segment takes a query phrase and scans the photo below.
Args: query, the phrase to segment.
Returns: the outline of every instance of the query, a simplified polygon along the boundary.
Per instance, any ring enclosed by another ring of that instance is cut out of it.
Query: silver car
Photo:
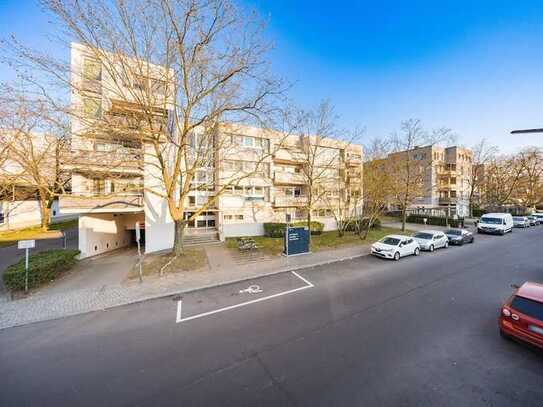
[[[513,226],[516,228],[526,228],[530,227],[530,220],[528,217],[524,216],[513,216]]]
[[[449,245],[449,241],[447,237],[444,232],[433,230],[425,230],[418,232],[413,235],[414,240],[419,244],[421,250],[426,250],[432,252],[436,249],[441,248],[447,248]]]

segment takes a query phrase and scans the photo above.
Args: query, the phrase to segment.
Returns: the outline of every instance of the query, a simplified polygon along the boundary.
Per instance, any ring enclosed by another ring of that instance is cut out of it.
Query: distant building
[[[409,209],[425,211],[429,213],[433,210],[437,213],[447,213],[451,215],[465,216],[469,215],[469,197],[473,155],[471,150],[456,146],[444,148],[437,145],[431,145],[415,148],[411,150],[391,153],[385,158],[380,160],[382,167],[388,171],[395,171],[395,164],[407,159],[409,153],[409,159],[413,162],[412,166],[418,170],[424,171],[423,180],[418,191],[418,195]],[[392,200],[390,207],[394,207]]]

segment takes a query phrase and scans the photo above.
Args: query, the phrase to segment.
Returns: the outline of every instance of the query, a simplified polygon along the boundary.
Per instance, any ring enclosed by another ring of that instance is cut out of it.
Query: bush
[[[284,236],[284,232],[286,228],[286,223],[264,223],[264,232],[265,236],[270,237],[282,237]]]
[[[415,223],[424,224],[424,219],[427,218],[427,225],[443,226],[447,226],[447,219],[444,217],[431,216],[415,214],[407,216],[407,223]],[[463,218],[454,219],[451,217],[448,222],[450,227],[460,227],[464,222]]]
[[[361,222],[361,225],[360,225],[363,230],[367,228],[368,227],[369,219],[367,218],[362,218],[362,220],[359,220],[353,219],[349,224],[345,230],[351,232],[355,232],[357,229],[357,222]],[[376,218],[373,223],[371,229],[380,229],[381,227],[381,220],[378,218]]]
[[[487,213],[487,211],[483,209],[479,208],[473,208],[473,216],[476,217],[480,217],[486,213]]]
[[[286,223],[264,223],[264,232],[265,236],[274,238],[283,237],[285,232],[286,227]],[[311,235],[319,235],[323,232],[324,224],[320,222],[312,221],[311,224]],[[308,222],[299,221],[291,224],[292,227],[306,227]]]
[[[54,279],[63,272],[68,270],[74,265],[76,261],[75,257],[79,254],[79,250],[52,250],[43,252],[30,256],[29,261],[28,288],[35,288]],[[16,291],[25,289],[25,259],[23,258],[17,263],[8,267],[5,271],[3,277],[5,286],[9,289]]]
[[[324,224],[320,222],[315,221],[311,221],[311,234],[314,235],[318,235],[322,234],[324,228]],[[301,221],[292,223],[293,228],[294,227],[305,227],[307,226],[307,222]]]

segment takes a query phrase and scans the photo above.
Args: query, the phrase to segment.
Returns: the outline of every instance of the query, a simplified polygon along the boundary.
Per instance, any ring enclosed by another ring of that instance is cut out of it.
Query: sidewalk
[[[287,258],[280,256],[251,259],[244,264],[234,257],[225,255],[224,251],[228,249],[221,245],[206,247],[209,266],[206,270],[166,274],[162,277],[147,277],[141,285],[136,279],[120,284],[82,289],[59,293],[40,292],[31,297],[20,300],[0,303],[0,329],[23,325],[30,323],[66,317],[167,296],[185,293],[202,289],[290,271],[313,267],[363,256],[369,254],[369,245],[360,245]]]

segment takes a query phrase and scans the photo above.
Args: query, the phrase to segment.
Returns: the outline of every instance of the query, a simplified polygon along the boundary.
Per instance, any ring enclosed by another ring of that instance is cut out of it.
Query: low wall
[[[240,223],[236,224],[223,224],[222,227],[224,237],[235,237],[256,236],[260,236],[264,235],[264,228],[263,223]]]

